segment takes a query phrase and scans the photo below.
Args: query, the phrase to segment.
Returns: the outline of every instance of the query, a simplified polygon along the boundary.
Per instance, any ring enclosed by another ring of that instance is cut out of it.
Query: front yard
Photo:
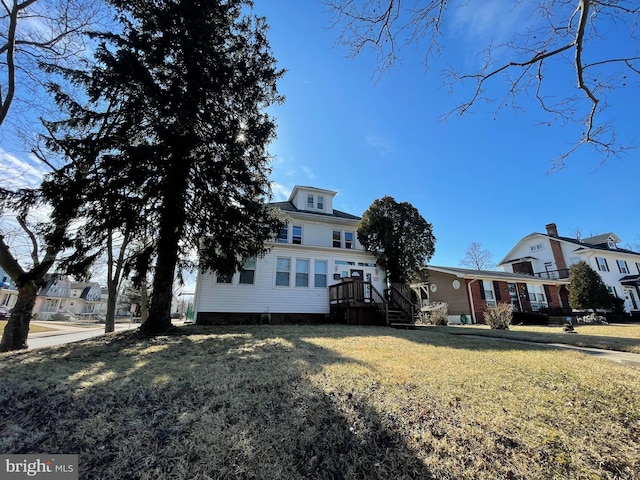
[[[81,478],[218,479],[376,479],[428,478],[447,479],[640,479],[640,370],[575,352],[447,334],[438,327],[415,330],[328,325],[308,326],[182,327],[185,335],[145,339],[130,331],[51,349],[0,355],[0,451],[7,453],[79,453]]]
[[[583,347],[596,348],[640,354],[640,324],[627,324],[593,325],[574,325],[576,333],[565,333],[561,326],[539,326],[511,325],[508,330],[492,330],[486,325],[459,326],[445,327],[432,327],[442,329],[442,333],[457,335],[479,335],[542,343],[561,343]]]

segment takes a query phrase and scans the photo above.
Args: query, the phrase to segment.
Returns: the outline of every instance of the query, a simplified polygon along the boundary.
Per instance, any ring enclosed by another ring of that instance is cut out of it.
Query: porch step
[[[414,323],[402,310],[390,309],[388,311],[388,316],[389,326],[396,328],[413,328]]]

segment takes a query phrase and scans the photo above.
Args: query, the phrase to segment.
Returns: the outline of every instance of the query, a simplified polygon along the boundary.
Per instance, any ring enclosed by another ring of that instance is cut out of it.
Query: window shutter
[[[547,302],[550,305],[552,302],[552,297],[551,297],[549,285],[544,285],[544,289]]]
[[[607,262],[606,258],[603,258],[605,265],[606,269],[605,267],[605,271],[610,271],[608,266],[608,262]]]
[[[501,299],[501,295],[498,281],[493,281],[493,284],[496,301],[500,301]]]
[[[480,290],[481,297],[482,299],[486,299],[484,289],[484,285],[482,280],[478,280],[478,282]]]

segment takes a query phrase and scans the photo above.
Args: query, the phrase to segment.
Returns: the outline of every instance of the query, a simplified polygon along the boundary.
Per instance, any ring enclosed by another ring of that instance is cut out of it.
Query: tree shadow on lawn
[[[5,355],[0,360],[0,374],[6,380],[0,384],[0,451],[6,454],[79,454],[80,478],[94,479],[194,479],[198,478],[241,479],[311,478],[324,479],[359,478],[376,479],[433,478],[429,471],[399,433],[385,426],[382,417],[365,401],[352,399],[348,393],[326,393],[309,381],[309,376],[319,373],[327,364],[358,363],[296,336],[279,337],[267,328],[258,333],[228,332],[223,335],[199,335],[196,328],[181,336],[143,338],[133,331],[49,349]]]

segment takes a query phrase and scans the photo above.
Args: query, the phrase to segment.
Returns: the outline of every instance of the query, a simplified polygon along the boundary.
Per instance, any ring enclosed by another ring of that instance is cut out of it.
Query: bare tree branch
[[[101,12],[107,8],[100,0],[88,0],[80,2],[73,0],[26,0],[22,2],[15,0],[2,0],[2,8],[6,14],[0,17],[0,127],[4,124],[11,108],[16,99],[29,102],[27,98],[16,97],[20,88],[41,88],[47,78],[39,68],[40,63],[53,63],[68,64],[86,49],[83,36],[87,29],[100,23],[104,16]],[[38,102],[32,106],[41,107],[43,102]]]
[[[506,42],[487,42],[484,63],[473,73],[461,73],[453,66],[444,71],[451,88],[469,88],[467,97],[442,117],[445,121],[452,114],[464,115],[480,102],[493,102],[488,87],[502,80],[507,87],[501,102],[497,102],[496,112],[509,105],[518,110],[517,99],[530,92],[536,99],[544,115],[550,117],[539,123],[547,125],[559,120],[566,124],[573,123],[580,127],[579,136],[568,149],[553,160],[550,172],[562,168],[566,159],[583,146],[589,146],[601,155],[602,163],[612,156],[619,156],[634,146],[619,140],[616,131],[619,125],[602,114],[609,106],[606,94],[628,85],[627,73],[640,80],[640,53],[637,30],[640,19],[640,4],[634,0],[537,0],[533,2],[516,0],[503,3],[508,15],[524,11],[518,25]],[[338,42],[349,47],[349,56],[358,55],[368,46],[376,53],[380,72],[386,70],[396,63],[402,49],[408,45],[424,45],[426,57],[439,50],[447,32],[443,26],[453,24],[457,14],[463,13],[472,17],[479,4],[465,0],[366,0],[326,0],[325,4],[333,14],[333,28],[340,28]],[[604,33],[610,25],[614,27],[616,35],[628,35],[629,41],[619,41],[602,54],[596,41],[606,40],[606,34],[600,34],[600,24]],[[568,64],[574,73],[576,94],[567,94],[557,76],[566,74]],[[554,68],[553,77],[543,73]],[[573,53],[573,60],[569,63],[569,53]]]

